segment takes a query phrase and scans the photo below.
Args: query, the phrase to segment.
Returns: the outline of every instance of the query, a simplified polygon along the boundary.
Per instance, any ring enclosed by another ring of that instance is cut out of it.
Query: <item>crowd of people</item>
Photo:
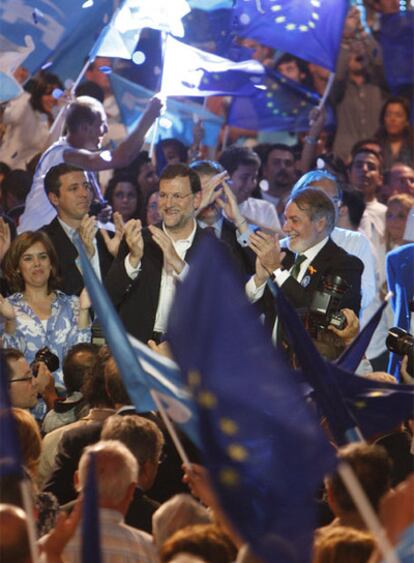
[[[226,563],[260,561],[224,511],[197,446],[177,429],[192,465],[183,465],[159,412],[136,412],[85,288],[78,248],[81,243],[100,282],[104,285],[127,332],[161,355],[168,355],[168,320],[177,286],[185,280],[201,240],[214,236],[224,249],[254,312],[293,368],[299,368],[295,341],[277,311],[267,282],[272,279],[295,308],[321,355],[333,362],[348,348],[391,290],[392,294],[356,373],[360,376],[397,385],[414,383],[414,148],[409,96],[389,91],[375,34],[364,31],[353,7],[347,17],[335,81],[327,101],[336,118],[336,126],[325,127],[327,113],[324,108],[312,111],[308,133],[231,130],[214,152],[203,145],[201,125],[197,124],[191,148],[174,138],[160,141],[152,158],[144,144],[145,136],[162,111],[160,100],[153,98],[133,131],[127,134],[114,103],[108,78],[98,67],[112,65],[110,59],[92,62],[73,99],[55,99],[54,89],[63,87],[60,78],[44,70],[29,80],[22,95],[1,107],[0,142],[0,289],[1,355],[20,446],[24,473],[30,485],[34,514],[24,513],[19,478],[12,474],[0,476],[0,561],[18,563],[32,562],[27,522],[35,520],[37,546],[46,561],[80,561],[82,545],[82,505],[90,461],[95,460],[103,561]],[[349,463],[392,542],[407,562],[414,545],[408,534],[414,522],[413,423],[409,420],[366,438],[366,442],[339,447],[326,431],[339,460]],[[355,563],[381,560],[378,541],[362,517],[337,472],[327,475],[315,497],[314,563]],[[325,69],[251,42],[254,56],[268,66],[322,94],[329,78]],[[51,126],[63,103],[62,127]],[[407,331],[392,338],[387,337],[392,326]],[[395,348],[397,338],[405,338],[405,347]]]

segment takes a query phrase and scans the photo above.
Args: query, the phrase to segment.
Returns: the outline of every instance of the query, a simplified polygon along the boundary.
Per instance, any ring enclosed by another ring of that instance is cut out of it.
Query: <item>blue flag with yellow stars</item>
[[[203,456],[223,508],[239,533],[266,562],[290,563],[309,560],[315,519],[313,495],[324,474],[334,466],[334,454],[312,411],[305,401],[294,373],[290,371],[279,352],[273,347],[245,294],[237,274],[231,270],[229,257],[219,242],[207,236],[201,243],[186,279],[177,289],[176,298],[170,315],[168,335],[175,357],[193,390],[198,407]]]
[[[263,131],[267,130],[300,132],[309,130],[309,112],[320,103],[320,96],[281,74],[276,71],[266,70],[266,77],[263,82],[263,86],[259,85],[249,97],[235,97],[232,101],[228,115],[228,124],[232,126]],[[333,116],[331,111],[328,111],[327,127],[332,124]]]
[[[402,87],[412,85],[414,81],[414,65],[413,56],[414,34],[414,11],[401,11],[396,13],[381,15],[381,25],[379,38],[382,49],[384,69],[387,83],[393,94],[397,95]],[[414,119],[411,114],[411,121]]]
[[[322,413],[327,419],[331,431],[337,443],[341,445],[355,439],[355,431],[357,427],[365,438],[370,438],[377,434],[391,431],[399,424],[412,417],[414,401],[414,386],[379,382],[355,375],[346,369],[339,363],[335,365],[322,358],[304,327],[295,310],[276,285],[269,282],[270,287],[276,298],[278,314],[290,336],[290,343],[301,367],[301,376],[312,389],[312,396]],[[363,345],[369,345],[369,332],[373,330],[383,308],[381,307],[368,324],[366,332],[359,335],[360,342],[356,341],[351,355],[342,362],[346,368],[352,364],[352,356],[361,354]]]
[[[289,53],[330,70],[334,71],[341,41],[344,23],[348,8],[348,0],[236,0],[234,11],[235,20],[234,27],[235,32],[241,37],[254,39],[264,45]]]

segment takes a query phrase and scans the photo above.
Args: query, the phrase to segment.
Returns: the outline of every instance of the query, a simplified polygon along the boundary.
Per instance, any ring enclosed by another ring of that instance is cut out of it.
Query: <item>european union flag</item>
[[[82,510],[82,563],[101,563],[102,559],[101,555],[100,528],[99,505],[98,500],[99,496],[96,479],[96,454],[91,452],[89,455],[89,461],[86,484],[85,484],[83,505]]]
[[[165,110],[159,120],[156,141],[173,137],[178,139],[189,147],[193,142],[193,130],[195,117],[203,122],[204,133],[203,144],[214,147],[216,146],[223,122],[222,118],[205,109],[202,105],[191,101],[181,102],[167,97]],[[112,72],[110,77],[112,89],[119,107],[123,122],[130,132],[134,129],[149,101],[156,94]],[[152,139],[152,131],[149,131],[148,138]]]
[[[271,284],[271,288],[275,295],[279,317],[290,335],[290,342],[301,366],[303,379],[314,389],[312,395],[323,414],[327,418],[331,431],[339,445],[352,440],[352,430],[357,427],[366,438],[382,432],[388,432],[398,424],[411,417],[414,400],[414,386],[377,382],[353,374],[339,366],[325,361],[320,355],[294,309],[275,284]],[[381,309],[374,316],[366,333],[360,335],[362,344],[367,346],[370,341],[366,337],[374,327]],[[361,346],[355,341],[354,353],[360,354]]]
[[[198,9],[194,9],[182,19],[185,33],[182,41],[198,48],[207,50],[215,54],[235,60],[230,54],[233,47],[233,41],[236,35],[232,30],[233,12],[231,6],[226,9],[220,9],[208,10],[199,5]]]
[[[255,89],[252,95],[244,97],[235,97],[230,106],[227,124],[253,130],[295,131],[296,132],[309,130],[309,112],[320,103],[320,96],[315,92],[311,91],[292,80],[275,71],[268,70],[263,85]]]
[[[272,345],[245,294],[236,273],[231,270],[228,257],[219,242],[210,237],[203,240],[186,279],[177,289],[176,297],[170,316],[168,335],[175,356],[193,391],[199,407],[200,430],[205,461],[224,510],[240,534],[264,561],[284,563],[309,559],[314,524],[313,495],[325,472],[334,466],[334,455],[312,411],[305,402],[295,376],[286,365],[281,355]]]
[[[398,94],[401,87],[413,84],[414,78],[414,65],[413,56],[414,34],[414,12],[410,11],[400,12],[392,14],[381,14],[381,25],[379,37],[382,50],[385,75],[388,85],[394,94]]]
[[[290,53],[308,61],[334,71],[339,50],[345,18],[348,10],[348,0],[236,0],[234,11],[235,19],[234,30],[240,37],[255,39],[260,43]]]
[[[13,475],[23,480],[24,476],[17,430],[15,421],[12,415],[11,406],[9,395],[7,369],[3,355],[0,350],[0,478]]]
[[[195,409],[190,393],[183,384],[179,370],[173,362],[153,352],[146,346],[127,334],[117,313],[105,289],[99,281],[87,257],[80,239],[76,243],[79,254],[85,285],[105,336],[106,341],[111,349],[129,396],[138,412],[146,412],[157,409],[151,394],[151,390],[156,391],[169,416],[193,441],[196,446],[199,442]]]

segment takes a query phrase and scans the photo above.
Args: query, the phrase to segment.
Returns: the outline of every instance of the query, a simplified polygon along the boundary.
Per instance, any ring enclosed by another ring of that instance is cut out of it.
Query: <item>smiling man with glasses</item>
[[[195,221],[195,213],[201,202],[201,186],[198,174],[184,164],[174,164],[166,167],[160,178],[158,208],[162,221],[158,226],[152,225],[143,230],[140,220],[130,220],[125,227],[125,239],[121,245],[118,257],[113,263],[104,283],[129,333],[146,343],[149,339],[160,343],[166,330],[169,313],[174,296],[177,280],[182,280],[188,269],[193,247],[204,234]]]

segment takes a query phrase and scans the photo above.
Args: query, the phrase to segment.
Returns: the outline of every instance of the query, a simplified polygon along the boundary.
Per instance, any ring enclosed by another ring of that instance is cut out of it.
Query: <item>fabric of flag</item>
[[[294,309],[275,284],[270,284],[272,292],[276,297],[278,314],[288,332],[292,335],[290,342],[301,366],[302,379],[312,388],[312,396],[323,414],[327,419],[331,430],[338,444],[347,443],[350,429],[357,427],[365,438],[369,438],[378,433],[390,431],[402,422],[412,417],[414,398],[414,386],[379,382],[355,375],[347,370],[341,365],[332,364],[324,360],[320,355]],[[361,338],[361,344],[355,341],[354,350],[348,359],[351,366],[352,356],[360,354],[363,346],[367,346],[369,342],[369,333],[375,330],[375,325],[382,310],[381,307],[371,320],[366,333],[362,332],[357,338]]]
[[[263,89],[258,87],[250,97],[235,97],[230,105],[227,123],[232,126],[263,131],[267,130],[300,132],[309,130],[309,112],[320,103],[320,97],[317,93],[313,92],[275,71],[267,71]]]
[[[275,296],[279,322],[282,322],[306,380],[313,389],[315,399],[323,414],[328,419],[329,427],[338,445],[345,445],[348,441],[347,437],[357,426],[356,420],[346,405],[342,394],[328,362],[323,359],[316,348],[294,308],[285,297],[282,290],[274,283],[269,280],[267,285]]]
[[[224,119],[205,109],[202,105],[191,101],[181,102],[167,97],[165,110],[159,120],[156,141],[173,137],[181,141],[189,147],[193,142],[193,130],[195,119],[202,120],[204,131],[203,144],[213,147],[217,145],[219,135]],[[112,72],[110,77],[112,89],[121,113],[122,120],[129,132],[133,130],[138,122],[149,101],[156,94]],[[147,135],[147,139],[152,140],[152,130]]]
[[[177,290],[167,333],[175,357],[193,390],[199,409],[200,429],[204,458],[222,507],[240,534],[264,561],[284,563],[309,560],[314,522],[313,495],[325,472],[332,468],[334,461],[333,451],[324,436],[312,411],[305,402],[295,378],[278,351],[273,347],[245,294],[237,274],[231,270],[229,255],[212,236],[201,242],[187,277]]]
[[[161,92],[162,96],[195,96],[224,95],[249,95],[255,92],[256,87],[264,82],[265,69],[258,61],[252,60],[237,62],[197,49],[168,36],[165,45]]]
[[[112,17],[110,23],[104,27],[99,36],[89,55],[91,61],[98,56],[103,57],[116,57],[130,60],[139,40],[141,30],[142,26],[137,27],[133,17],[133,10],[128,0],[124,0]]]
[[[190,393],[182,382],[181,374],[177,366],[171,361],[153,352],[146,346],[127,334],[119,317],[105,289],[98,279],[87,257],[79,237],[76,242],[85,284],[93,306],[103,331],[107,343],[111,350],[130,398],[138,412],[148,412],[157,409],[150,392],[152,390],[156,391],[169,416],[192,440],[195,445],[199,444],[195,406]]]
[[[348,0],[236,0],[234,11],[235,19],[234,30],[241,37],[254,39],[260,43],[294,55],[328,69],[334,71],[339,50],[345,18],[348,10]]]
[[[12,415],[11,404],[9,394],[7,369],[3,355],[0,352],[0,478],[13,475],[21,479],[24,479],[23,467],[21,457],[18,435],[15,420]]]
[[[7,102],[15,98],[21,94],[23,90],[19,83],[10,75],[0,70],[0,103]]]
[[[98,503],[99,496],[96,478],[96,459],[95,454],[91,452],[89,458],[87,477],[83,493],[82,520],[82,546],[81,550],[82,556],[81,563],[101,563],[102,559],[100,535],[99,501]]]
[[[84,59],[87,55],[104,25],[108,22],[113,10],[113,0],[103,0],[91,3],[69,0],[59,0],[59,2],[51,2],[47,0],[3,0],[0,4],[0,36],[17,45],[23,47],[26,43],[26,36],[34,45],[34,49],[24,62],[24,66],[32,73],[47,67],[58,75],[63,80],[69,77],[75,78],[84,64]]]
[[[386,80],[393,93],[397,94],[400,88],[404,86],[413,84],[414,78],[414,59],[413,55],[414,35],[414,12],[410,11],[400,12],[392,14],[382,14],[379,38],[382,49],[383,61]]]
[[[351,344],[335,362],[338,366],[352,373],[356,371],[368,347],[372,337],[381,319],[384,310],[387,305],[387,301],[384,301],[377,310],[363,329]]]
[[[243,60],[238,56],[233,56],[233,51],[238,54],[238,48],[234,42],[235,34],[232,28],[233,16],[233,10],[228,8],[209,10],[199,7],[199,9],[193,8],[190,13],[183,18],[184,34],[181,40],[185,43],[214,54],[234,60]],[[246,59],[252,58],[250,53],[243,58]]]

